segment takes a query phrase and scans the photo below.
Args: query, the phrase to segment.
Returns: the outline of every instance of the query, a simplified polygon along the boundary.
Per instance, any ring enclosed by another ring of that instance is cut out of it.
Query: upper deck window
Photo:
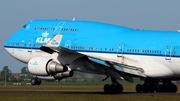
[[[42,27],[35,27],[34,30],[55,30],[55,28]]]

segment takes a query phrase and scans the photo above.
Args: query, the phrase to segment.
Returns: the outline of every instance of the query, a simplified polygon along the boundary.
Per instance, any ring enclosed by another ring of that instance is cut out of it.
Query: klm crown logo
[[[42,33],[42,37],[48,37],[49,33],[46,31],[47,32]]]
[[[36,60],[33,64],[35,66],[39,65],[38,64]]]
[[[58,45],[59,44],[56,40],[52,40],[51,44],[54,45]]]

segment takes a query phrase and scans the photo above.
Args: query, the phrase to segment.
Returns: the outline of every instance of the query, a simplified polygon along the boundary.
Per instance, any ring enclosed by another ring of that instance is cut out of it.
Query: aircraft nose
[[[5,41],[4,45],[4,49],[11,55],[12,55],[12,52],[9,47],[7,41]]]
[[[13,54],[13,50],[9,48],[6,48],[5,46],[5,50],[11,55]]]
[[[4,48],[12,57],[13,53],[13,48],[11,47],[12,45],[12,37],[9,37],[4,43]]]

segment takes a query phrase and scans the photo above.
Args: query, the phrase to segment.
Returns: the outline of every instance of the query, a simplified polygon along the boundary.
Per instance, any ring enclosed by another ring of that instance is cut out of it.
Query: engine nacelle
[[[55,80],[60,80],[67,77],[72,77],[74,73],[73,71],[66,71],[68,72],[58,73],[56,75],[52,76],[37,76],[37,78],[44,80],[50,81]]]
[[[37,75],[43,76],[54,75],[58,73],[65,72],[69,69],[68,68],[67,66],[63,66],[60,64],[54,61],[53,62],[51,58],[43,57],[33,57],[29,60],[28,65],[28,69],[30,73]]]
[[[53,77],[56,79],[60,80],[67,77],[71,77],[75,74],[74,73],[73,71],[66,71],[68,72],[58,73]]]

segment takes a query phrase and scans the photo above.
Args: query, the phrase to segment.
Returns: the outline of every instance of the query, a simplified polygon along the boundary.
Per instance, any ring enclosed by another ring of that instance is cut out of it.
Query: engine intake
[[[53,62],[51,58],[43,57],[33,57],[29,60],[28,64],[28,68],[29,72],[33,74],[42,76],[55,75],[58,73],[65,72],[69,69],[68,68],[67,66],[63,66],[60,64],[54,61]]]

